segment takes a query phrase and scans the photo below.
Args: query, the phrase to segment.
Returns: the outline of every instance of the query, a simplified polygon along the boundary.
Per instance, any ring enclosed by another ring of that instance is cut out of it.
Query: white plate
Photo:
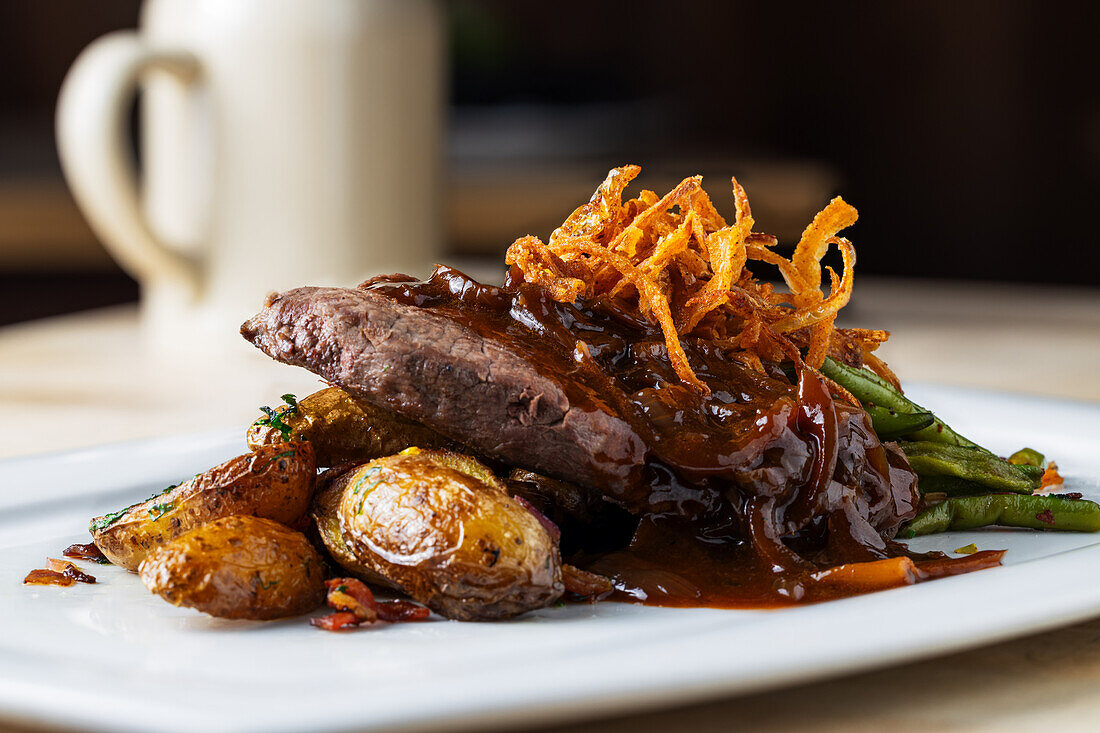
[[[309,627],[304,618],[266,623],[222,621],[170,606],[144,590],[136,577],[113,567],[92,566],[99,585],[32,588],[19,585],[24,574],[73,541],[84,541],[87,518],[133,501],[241,451],[242,436],[222,434],[138,443],[7,461],[0,470],[0,717],[115,731],[317,731],[478,728],[570,719],[757,690],[955,650],[1100,615],[1100,536],[1002,530],[943,535],[913,544],[948,551],[973,541],[982,549],[1009,548],[1005,567],[815,606],[776,611],[679,610],[608,604],[547,609],[507,623],[462,623],[439,620],[330,635]],[[910,392],[964,432],[1002,454],[1027,444],[1059,460],[1069,490],[1100,497],[1099,407],[943,387],[917,386]]]

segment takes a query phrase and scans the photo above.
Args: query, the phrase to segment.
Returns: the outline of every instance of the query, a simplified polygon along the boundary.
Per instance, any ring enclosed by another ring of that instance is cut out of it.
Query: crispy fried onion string
[[[690,366],[681,338],[709,339],[729,349],[730,355],[751,369],[765,371],[764,363],[792,359],[818,369],[827,355],[857,366],[865,364],[887,379],[895,380],[887,365],[871,353],[890,336],[886,331],[834,328],[835,316],[851,299],[856,256],[853,244],[836,234],[856,222],[857,211],[837,196],[807,226],[790,259],[776,252],[777,238],[751,230],[755,223],[746,193],[736,179],[732,180],[735,215],[732,225],[725,221],[701,186],[701,176],[687,178],[661,198],[647,190],[624,202],[623,191],[641,170],[632,165],[613,169],[588,202],[574,211],[545,243],[532,235],[514,241],[505,260],[519,270],[525,281],[539,286],[560,303],[606,295],[631,308],[662,330],[670,361],[679,379],[703,393],[710,391]],[[777,292],[770,283],[758,281],[747,267],[750,260],[776,267],[787,292]],[[820,262],[832,245],[840,250],[844,270],[840,276]],[[823,270],[828,273],[829,292],[822,291]]]

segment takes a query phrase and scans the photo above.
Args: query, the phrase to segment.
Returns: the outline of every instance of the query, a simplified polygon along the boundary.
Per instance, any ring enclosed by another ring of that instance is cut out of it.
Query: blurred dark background
[[[447,225],[449,249],[458,256],[498,254],[519,234],[544,235],[590,193],[610,166],[633,161],[644,166],[642,186],[658,189],[699,171],[712,195],[726,205],[729,174],[743,179],[760,228],[791,244],[815,211],[838,192],[861,210],[860,223],[849,234],[859,247],[859,274],[1100,285],[1100,255],[1094,224],[1100,185],[1100,105],[1095,44],[1100,12],[1096,4],[1035,2],[891,3],[637,2],[446,0],[452,69]],[[0,243],[0,324],[137,299],[137,285],[113,264],[86,226],[64,187],[53,141],[53,112],[60,81],[80,49],[105,32],[137,25],[138,0],[0,0]]]

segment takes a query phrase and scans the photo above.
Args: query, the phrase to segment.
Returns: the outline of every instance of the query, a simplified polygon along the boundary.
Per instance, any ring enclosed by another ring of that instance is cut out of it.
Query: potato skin
[[[232,515],[254,515],[292,525],[305,514],[311,502],[315,472],[313,448],[307,443],[295,442],[263,447],[255,452],[236,457],[145,501],[130,507],[117,514],[93,519],[90,526],[93,542],[111,562],[132,571],[136,570],[151,550],[207,522]]]
[[[343,541],[358,562],[387,578],[419,602],[446,617],[463,620],[483,620],[505,618],[548,605],[562,595],[561,562],[557,544],[537,518],[509,496],[489,470],[469,457],[414,449],[362,465],[334,482],[333,491],[339,491],[338,514]]]
[[[343,538],[338,511],[349,474],[354,473],[358,466],[346,470],[332,469],[319,476],[311,510],[311,515],[321,541],[335,562],[352,575],[366,582],[385,587],[398,588],[398,586],[362,562],[353,554],[351,546]]]
[[[330,467],[353,461],[365,461],[396,453],[410,446],[433,448],[456,448],[457,444],[423,425],[406,419],[391,411],[353,397],[339,388],[330,387],[310,395],[298,402],[296,409],[285,406],[276,410],[290,429],[290,440],[308,441],[315,447],[317,467]],[[253,449],[286,442],[281,431],[258,421],[251,426],[246,435],[248,446]]]
[[[144,559],[139,568],[140,577],[149,590],[175,605],[189,607],[221,618],[265,620],[308,613],[322,604],[325,596],[323,560],[303,534],[270,520],[252,516],[231,516],[218,519],[190,531],[154,550]]]

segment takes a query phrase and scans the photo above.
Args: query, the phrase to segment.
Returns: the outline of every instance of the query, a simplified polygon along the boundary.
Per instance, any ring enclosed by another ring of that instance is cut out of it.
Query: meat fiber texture
[[[362,289],[303,287],[270,297],[264,309],[240,328],[244,337],[276,360],[307,368],[356,396],[423,423],[487,455],[521,467],[596,488],[630,480],[644,465],[647,447],[629,424],[614,414],[572,406],[561,385],[545,376],[520,355],[442,315],[393,300],[380,293]]]

